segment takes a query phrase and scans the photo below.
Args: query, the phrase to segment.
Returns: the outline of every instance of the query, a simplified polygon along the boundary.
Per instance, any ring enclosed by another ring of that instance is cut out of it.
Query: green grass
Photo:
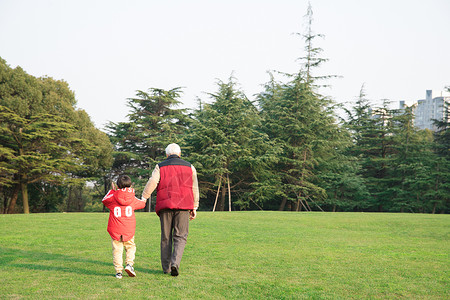
[[[196,220],[190,223],[190,233],[178,278],[162,274],[159,258],[159,220],[154,213],[138,213],[136,237],[137,250],[135,264],[137,277],[118,280],[114,277],[110,238],[106,230],[108,214],[90,213],[12,215],[0,215],[1,244],[0,249],[0,299],[34,298],[38,299],[61,298],[93,299],[116,298],[141,299],[145,298],[186,299],[384,299],[450,299],[450,244],[449,239],[450,215],[350,213],[230,212],[199,212]]]

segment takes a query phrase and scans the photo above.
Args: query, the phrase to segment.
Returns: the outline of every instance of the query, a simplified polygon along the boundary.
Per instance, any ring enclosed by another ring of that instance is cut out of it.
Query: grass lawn
[[[137,247],[135,266],[137,277],[117,280],[114,276],[110,238],[106,230],[108,213],[73,213],[17,215],[0,215],[1,244],[0,249],[0,299],[34,298],[38,299],[61,298],[93,299],[116,298],[133,299],[158,298],[173,299],[352,299],[450,299],[450,215],[358,213],[218,212],[199,212],[197,219],[190,222],[190,233],[178,277],[162,274],[159,258],[159,220],[154,213],[137,213],[136,243]]]

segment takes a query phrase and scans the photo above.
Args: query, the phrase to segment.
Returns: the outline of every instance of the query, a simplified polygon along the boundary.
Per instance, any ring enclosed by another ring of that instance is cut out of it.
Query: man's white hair
[[[176,155],[180,156],[181,154],[181,149],[179,145],[175,143],[171,143],[173,144],[169,144],[166,148],[165,151],[168,156],[176,154]]]

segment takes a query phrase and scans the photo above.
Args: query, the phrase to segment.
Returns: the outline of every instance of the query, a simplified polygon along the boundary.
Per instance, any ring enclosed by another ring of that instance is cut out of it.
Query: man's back
[[[192,210],[194,207],[194,201],[193,186],[194,182],[193,175],[194,174],[192,166],[190,163],[181,159],[177,156],[170,156],[165,160],[158,164],[160,175],[160,180],[157,187],[157,197],[155,210],[158,214],[161,209],[171,209]]]

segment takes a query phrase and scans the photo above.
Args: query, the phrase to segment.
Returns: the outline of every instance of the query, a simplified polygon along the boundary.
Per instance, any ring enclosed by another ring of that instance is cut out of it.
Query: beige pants
[[[123,267],[123,248],[125,248],[126,252],[126,264],[133,266],[135,257],[136,247],[135,243],[134,242],[134,235],[131,240],[123,242],[122,239],[119,241],[112,239],[112,241],[113,263],[117,274],[118,273],[122,273]]]

